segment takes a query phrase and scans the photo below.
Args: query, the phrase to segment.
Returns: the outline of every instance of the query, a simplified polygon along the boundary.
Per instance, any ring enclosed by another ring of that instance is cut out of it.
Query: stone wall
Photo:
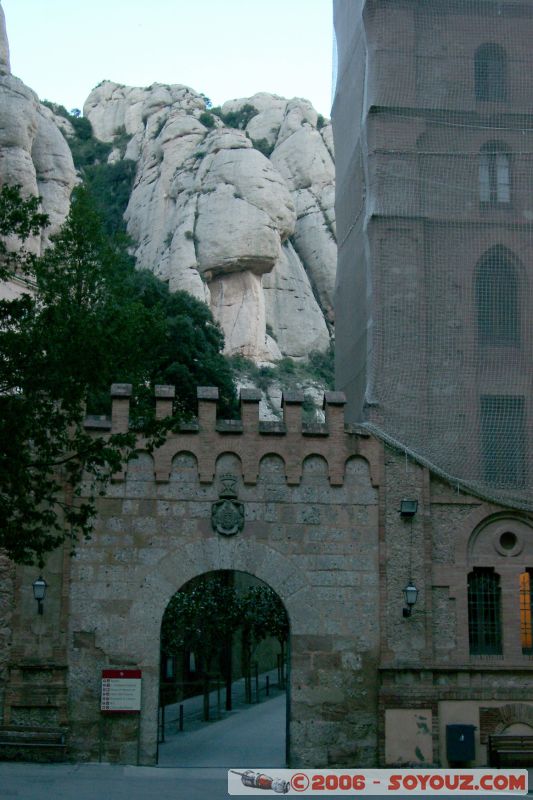
[[[282,599],[290,620],[289,745],[291,766],[447,765],[446,725],[464,723],[476,726],[476,765],[485,765],[487,736],[508,726],[530,726],[531,656],[521,650],[518,575],[533,564],[533,522],[530,517],[458,491],[409,458],[344,421],[343,395],[325,394],[325,424],[302,425],[302,395],[284,393],[282,422],[259,421],[259,392],[241,390],[241,420],[216,420],[216,389],[199,389],[199,415],[150,455],[139,441],[139,451],[100,500],[92,539],[79,544],[74,559],[61,550],[51,555],[42,573],[49,584],[43,616],[38,616],[30,587],[37,574],[33,567],[18,567],[12,591],[7,580],[0,607],[0,634],[12,644],[0,667],[4,724],[68,726],[71,758],[134,763],[153,764],[156,754],[161,619],[171,597],[192,578],[218,570],[234,570],[266,582]],[[474,567],[494,566],[502,580],[503,649],[499,656],[472,656],[469,647],[467,576]],[[138,751],[138,717],[100,715],[100,672],[106,668],[142,669],[142,705]],[[231,535],[214,513],[229,475],[236,491],[229,506],[244,509],[244,528]],[[115,385],[110,430],[125,430],[128,424],[129,386]],[[420,593],[411,617],[402,616],[404,586],[412,579]],[[172,401],[168,387],[157,389],[157,415],[163,417]],[[399,514],[402,499],[418,500],[417,513],[411,518]],[[509,534],[517,538],[509,549]]]
[[[383,498],[385,522],[380,543],[382,570],[382,631],[379,688],[379,722],[380,764],[403,766],[447,766],[446,726],[454,723],[475,725],[476,757],[472,765],[480,766],[487,763],[487,734],[501,731],[499,707],[509,708],[507,724],[531,725],[526,732],[533,736],[531,717],[524,713],[519,701],[528,701],[533,690],[532,657],[521,648],[519,574],[533,565],[533,521],[530,515],[491,504],[451,486],[405,455],[385,446]],[[475,655],[470,652],[467,576],[474,567],[493,567],[501,578],[502,650],[501,655]],[[420,591],[412,616],[402,618],[401,591],[410,579]],[[401,498],[418,499],[418,511],[413,518],[403,518],[399,513]],[[507,550],[500,543],[503,534],[516,536],[516,544]]]
[[[106,666],[137,667],[143,670],[143,707],[141,721],[141,762],[154,761],[159,669],[159,641],[161,618],[172,595],[192,577],[219,569],[231,569],[254,575],[277,591],[287,610],[291,627],[291,711],[290,740],[292,764],[339,763],[376,763],[376,670],[378,657],[377,544],[378,492],[372,481],[369,458],[377,469],[378,444],[361,433],[345,434],[342,401],[333,393],[326,396],[327,424],[302,431],[300,396],[286,395],[282,425],[258,425],[258,392],[243,392],[241,425],[216,423],[216,393],[201,390],[198,431],[185,431],[170,438],[154,457],[142,451],[99,503],[99,513],[91,541],[80,547],[72,563],[71,583],[69,697],[71,747],[78,756],[92,759],[98,756],[100,670]],[[221,477],[230,474],[236,479],[238,502],[244,503],[245,529],[232,537],[214,532],[210,515],[222,488]],[[104,759],[135,761],[136,729],[130,720],[106,720],[106,736],[115,744],[105,747]],[[115,398],[115,427],[123,420],[128,400],[122,395]]]

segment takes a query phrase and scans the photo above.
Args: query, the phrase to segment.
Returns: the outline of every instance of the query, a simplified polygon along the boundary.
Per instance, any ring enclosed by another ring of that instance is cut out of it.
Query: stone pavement
[[[153,767],[137,767],[100,764],[85,764],[81,765],[0,763],[0,799],[7,800],[14,798],[18,800],[222,800],[227,798],[227,771],[219,769],[168,769]]]
[[[194,731],[169,735],[165,744],[160,745],[160,765],[156,767],[140,767],[99,764],[44,764],[0,763],[0,800],[15,798],[19,800],[220,800],[227,797],[227,767],[268,769],[285,766],[285,694],[245,708],[219,721],[203,725]]]
[[[275,698],[231,713],[219,721],[205,724],[197,730],[167,736],[165,744],[159,744],[159,766],[229,767],[234,766],[285,767],[285,714],[286,698],[283,694]]]
[[[205,725],[187,734],[177,734],[170,736],[160,750],[160,767],[140,767],[103,764],[33,764],[0,762],[0,800],[132,800],[222,800],[227,798],[227,767],[261,769],[271,773],[284,765],[285,721],[285,696],[281,695],[230,715],[220,721]],[[258,792],[258,800],[272,795]],[[530,770],[530,787],[533,787],[533,770]]]
[[[184,732],[189,733],[233,714],[237,711],[250,708],[250,704],[245,702],[245,681],[243,677],[234,681],[232,685],[232,712],[225,711],[225,688],[221,687],[218,693],[216,690],[211,691],[209,702],[211,723],[203,722],[204,700],[202,695],[197,695],[182,701],[184,712]],[[259,674],[257,683],[252,679],[252,705],[279,696],[281,692],[285,696],[285,690],[279,688],[277,670],[272,670]],[[179,712],[180,702],[172,704],[165,707],[165,738],[176,733],[178,729]],[[269,695],[267,698],[266,689],[267,679],[269,683]]]

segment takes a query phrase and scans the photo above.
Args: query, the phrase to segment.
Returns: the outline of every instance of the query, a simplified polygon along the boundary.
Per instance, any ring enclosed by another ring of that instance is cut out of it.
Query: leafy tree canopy
[[[289,631],[288,617],[280,599],[274,591],[265,585],[251,587],[245,591],[240,591],[227,579],[227,575],[223,572],[201,577],[193,581],[173,596],[165,612],[162,625],[162,648],[166,654],[175,654],[182,650],[190,650],[201,656],[208,669],[214,658],[219,657],[235,632],[242,630],[248,647],[252,648],[271,635],[282,643],[286,641]]]
[[[133,406],[137,429],[149,435],[154,447],[165,429],[194,409],[196,385],[219,385],[223,412],[231,415],[235,402],[231,371],[221,352],[224,338],[206,306],[185,293],[170,294],[165,286],[150,274],[135,271],[120,239],[107,236],[86,188],[76,189],[66,223],[42,258],[30,257],[23,247],[30,235],[38,233],[46,222],[35,198],[23,199],[16,188],[4,187],[0,193],[0,234],[5,238],[0,246],[0,277],[5,280],[17,266],[35,283],[35,293],[0,302],[0,544],[17,563],[42,562],[43,555],[65,540],[90,535],[96,496],[112,473],[130,456],[134,445],[133,434],[94,437],[84,429],[85,412],[105,411],[111,382],[132,382],[134,389]],[[153,385],[157,383],[175,384],[178,398],[175,417],[160,427],[153,421]]]

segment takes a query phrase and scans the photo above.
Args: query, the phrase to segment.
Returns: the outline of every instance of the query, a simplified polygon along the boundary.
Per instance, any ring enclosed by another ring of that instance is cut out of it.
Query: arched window
[[[506,99],[506,65],[507,59],[505,51],[499,44],[488,43],[479,47],[475,55],[475,95],[477,100],[492,101],[501,101]]]
[[[497,654],[502,654],[501,617],[501,600],[500,577],[495,573],[493,568],[474,568],[468,576],[468,612],[470,652],[472,655]]]
[[[480,203],[488,205],[502,205],[509,204],[511,200],[510,156],[505,145],[497,142],[490,142],[483,147],[479,155],[479,189]]]
[[[475,289],[479,340],[482,345],[518,345],[520,341],[520,332],[519,275],[510,253],[503,246],[497,246],[490,249],[480,261],[476,270]]]

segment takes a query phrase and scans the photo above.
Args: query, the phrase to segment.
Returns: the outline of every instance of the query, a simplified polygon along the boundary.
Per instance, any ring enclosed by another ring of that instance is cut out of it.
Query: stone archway
[[[286,677],[290,673],[289,648],[290,635],[288,614],[281,600],[268,584],[243,571],[219,570],[197,576],[175,592],[164,614],[161,628],[160,723],[158,763],[163,766],[230,766],[241,762],[244,754],[250,763],[268,763],[282,768],[289,759],[289,746],[287,724],[289,700]]]
[[[135,630],[128,631],[129,649],[137,654],[137,662],[143,670],[143,691],[141,729],[141,763],[150,764],[156,762],[158,718],[160,661],[160,627],[164,612],[171,598],[179,588],[197,576],[222,569],[247,573],[271,587],[281,600],[288,614],[292,636],[296,633],[306,633],[309,623],[306,612],[313,599],[313,594],[298,563],[298,559],[284,556],[269,546],[242,538],[209,537],[203,540],[191,542],[179,550],[169,550],[161,560],[144,571],[142,578],[142,596],[135,600],[131,610],[131,618],[144,619],[144,624]]]

